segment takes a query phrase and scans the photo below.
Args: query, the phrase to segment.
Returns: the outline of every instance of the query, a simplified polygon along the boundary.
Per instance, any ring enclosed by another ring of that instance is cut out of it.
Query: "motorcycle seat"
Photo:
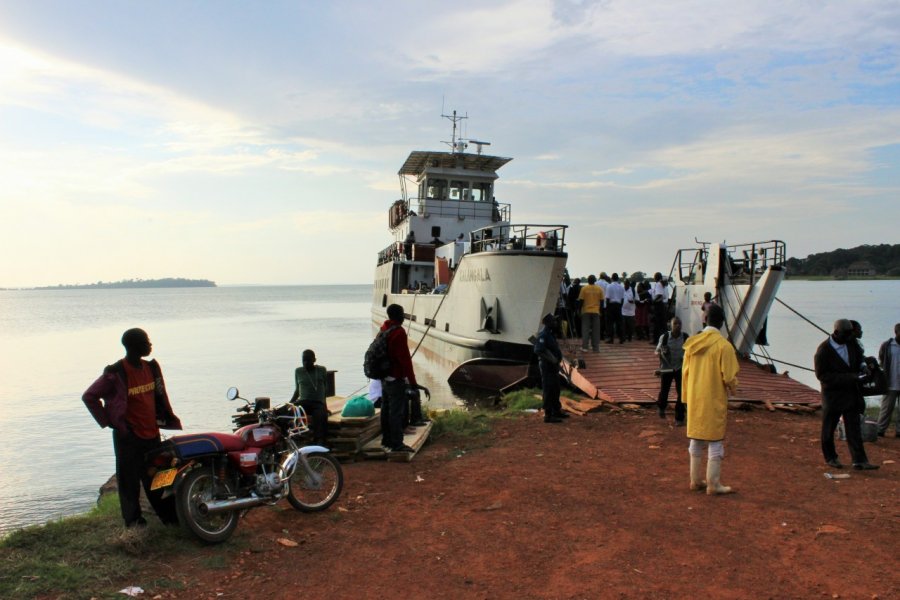
[[[203,455],[242,450],[245,446],[245,442],[240,436],[224,433],[206,433],[175,436],[170,439],[175,449],[176,454],[180,459],[185,459]]]

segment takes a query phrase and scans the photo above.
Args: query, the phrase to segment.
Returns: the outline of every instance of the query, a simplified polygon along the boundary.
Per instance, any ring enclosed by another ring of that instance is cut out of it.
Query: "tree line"
[[[106,289],[129,288],[151,288],[206,287],[216,287],[215,282],[203,279],[169,278],[164,278],[160,279],[134,279],[122,280],[114,282],[107,282],[99,281],[95,283],[87,284],[74,284],[68,285],[60,284],[53,286],[39,287],[34,289],[43,290],[68,289]]]
[[[869,262],[874,269],[877,276],[900,276],[900,244],[880,244],[878,245],[863,245],[848,249],[840,248],[832,251],[813,254],[801,259],[792,257],[786,261],[788,275],[811,276],[828,276],[839,275],[854,263],[861,262]]]

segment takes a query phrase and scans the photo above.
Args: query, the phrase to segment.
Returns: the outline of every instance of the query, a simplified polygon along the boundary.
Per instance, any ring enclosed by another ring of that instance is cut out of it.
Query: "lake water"
[[[288,400],[293,390],[292,377],[303,348],[314,348],[321,364],[337,371],[337,394],[350,395],[367,385],[361,369],[362,357],[373,333],[369,312],[371,285],[192,288],[139,290],[0,291],[0,438],[6,442],[0,447],[0,532],[88,509],[96,500],[98,487],[115,471],[110,431],[98,428],[79,398],[104,367],[124,355],[119,340],[124,329],[137,326],[147,329],[154,346],[153,356],[162,366],[172,404],[188,432],[228,431],[234,406],[223,398],[227,387],[235,384],[245,397],[270,396],[274,404]],[[827,330],[836,317],[856,318],[864,325],[867,354],[874,354],[900,318],[900,281],[817,282],[787,281],[778,297]],[[825,336],[777,303],[769,316],[769,352],[775,358],[811,368],[813,351]],[[453,407],[462,404],[446,385],[449,363],[421,353],[414,359],[419,380],[433,391],[431,407]],[[797,380],[818,387],[812,373],[785,366]]]

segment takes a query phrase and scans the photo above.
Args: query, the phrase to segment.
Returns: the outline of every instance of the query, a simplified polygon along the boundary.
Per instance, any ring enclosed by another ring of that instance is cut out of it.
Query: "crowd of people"
[[[592,274],[583,279],[578,277],[571,279],[567,273],[561,280],[556,313],[563,337],[582,339],[582,350],[598,352],[601,340],[611,344],[617,340],[621,344],[635,340],[644,340],[655,345],[666,329],[669,303],[672,291],[666,278],[657,272],[651,281],[636,280],[614,273],[601,272],[598,277]]]

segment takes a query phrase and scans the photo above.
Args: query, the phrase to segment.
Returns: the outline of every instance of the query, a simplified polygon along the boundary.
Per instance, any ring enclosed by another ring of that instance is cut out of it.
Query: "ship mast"
[[[467,112],[465,116],[458,116],[455,109],[451,115],[442,114],[441,116],[451,121],[453,125],[451,142],[442,141],[442,143],[448,144],[451,148],[451,153],[455,154],[464,152],[467,146],[467,145],[463,139],[457,137],[457,123],[468,118]]]

